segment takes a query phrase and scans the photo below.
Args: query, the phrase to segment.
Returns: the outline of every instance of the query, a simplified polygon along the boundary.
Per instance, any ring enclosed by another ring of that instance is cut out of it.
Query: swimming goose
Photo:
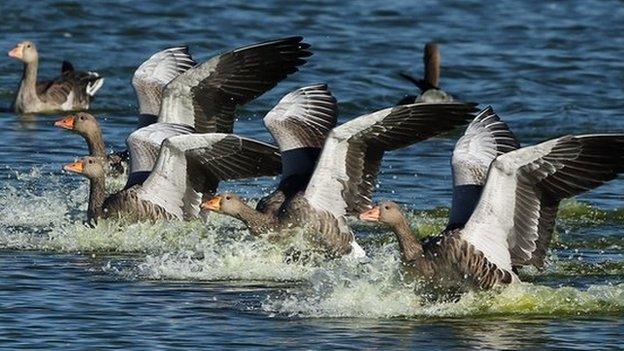
[[[382,157],[385,152],[410,145],[449,130],[471,118],[474,108],[471,104],[450,103],[446,104],[415,104],[390,108],[359,117],[333,129],[328,136],[306,189],[292,195],[284,201],[277,216],[252,209],[233,193],[225,193],[203,203],[202,208],[235,217],[243,221],[253,234],[257,235],[267,231],[279,233],[295,227],[304,229],[313,244],[332,256],[339,256],[347,254],[363,255],[363,251],[355,241],[352,233],[346,222],[346,215],[358,213],[371,205],[371,198]],[[296,138],[305,138],[305,134],[290,132],[298,119],[308,120],[309,116],[299,114],[293,116],[291,127],[282,134]],[[293,167],[284,163],[297,160],[282,159],[284,170]],[[282,148],[284,139],[278,136],[276,140]]]
[[[423,54],[424,74],[423,79],[417,79],[405,73],[400,73],[400,76],[411,82],[418,87],[420,91],[420,95],[409,95],[403,98],[398,104],[399,105],[409,104],[417,102],[425,102],[429,103],[442,102],[449,102],[453,101],[453,97],[445,91],[441,90],[439,86],[440,68],[440,64],[441,58],[437,43],[427,43],[424,48]]]
[[[59,111],[84,110],[89,108],[90,100],[101,87],[105,79],[96,72],[76,72],[70,62],[63,62],[60,76],[50,81],[37,82],[38,60],[38,53],[35,44],[30,41],[19,42],[7,55],[23,62],[24,68],[22,77],[13,106],[16,113],[37,113]]]
[[[595,188],[612,179],[624,171],[624,134],[603,134],[599,135],[570,135],[547,141],[531,147],[526,147],[498,156],[490,166],[485,187],[474,213],[463,228],[444,231],[440,236],[419,242],[413,234],[399,207],[394,202],[385,202],[360,215],[361,220],[386,223],[391,226],[399,242],[403,263],[410,272],[439,287],[463,290],[484,289],[520,281],[512,268],[528,265],[542,266],[554,228],[558,205],[562,199],[574,196]]]
[[[281,167],[278,149],[274,146],[232,134],[216,133],[179,135],[165,140],[160,151],[156,166],[142,185],[133,185],[107,197],[105,187],[105,172],[101,159],[89,156],[64,166],[64,170],[86,176],[90,181],[90,191],[87,217],[89,222],[95,221],[99,218],[120,217],[133,220],[190,219],[197,217],[202,194],[214,194],[220,180],[238,179],[262,176],[271,176],[279,174]]]

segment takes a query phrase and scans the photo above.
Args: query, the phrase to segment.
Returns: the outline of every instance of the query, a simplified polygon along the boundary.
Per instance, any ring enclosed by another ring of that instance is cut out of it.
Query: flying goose
[[[129,135],[126,141],[130,158],[130,176],[126,188],[143,182],[154,167],[162,142],[169,137],[193,133],[232,133],[236,108],[256,98],[272,88],[289,75],[298,71],[298,67],[307,61],[303,59],[313,54],[308,50],[310,45],[302,41],[303,37],[289,37],[243,47],[214,57],[196,66],[185,47],[167,49],[154,55],[137,69],[133,81],[140,107],[139,128]],[[153,113],[158,110],[158,117],[155,124]],[[174,77],[170,82],[166,83],[170,77]]]
[[[15,113],[36,113],[60,111],[85,110],[89,108],[90,100],[102,86],[105,79],[95,72],[83,72],[75,71],[71,63],[63,61],[61,71],[61,75],[50,81],[37,82],[38,64],[39,59],[37,49],[34,43],[30,41],[24,41],[17,44],[8,54],[11,57],[23,62],[24,66],[22,78],[13,105]]]
[[[400,76],[411,82],[418,87],[420,91],[420,95],[409,95],[403,98],[398,104],[399,105],[409,104],[417,102],[425,102],[429,103],[440,102],[449,102],[453,101],[453,97],[451,95],[440,89],[439,85],[440,75],[440,64],[441,58],[437,43],[430,42],[425,45],[423,53],[424,75],[423,79],[417,79],[405,73],[400,73]]]
[[[306,63],[305,58],[313,54],[308,50],[310,45],[302,41],[303,37],[289,37],[243,47],[212,58],[181,74],[170,82],[164,89],[157,123],[138,129],[128,137],[127,142],[130,158],[130,174],[128,186],[142,183],[154,166],[161,143],[168,137],[192,133],[232,133],[236,109],[271,89],[288,76],[298,71],[298,67]]]
[[[382,158],[384,152],[407,146],[449,130],[471,118],[474,108],[471,104],[450,103],[446,104],[416,104],[389,108],[359,117],[333,129],[328,136],[307,186],[285,199],[277,215],[271,212],[265,213],[252,209],[233,193],[225,193],[203,203],[201,208],[225,214],[242,220],[254,235],[266,232],[281,232],[294,227],[304,228],[310,241],[330,255],[339,256],[358,251],[363,254],[345,220],[346,215],[358,213],[370,207],[372,194]],[[290,118],[291,123],[270,128],[281,148],[286,149],[284,136],[295,137],[287,140],[291,145],[307,137],[307,133],[298,133],[297,123],[301,125],[314,125],[316,118],[299,112]],[[296,162],[296,159],[282,159],[284,170],[296,167],[285,163]],[[328,115],[322,117],[324,128],[332,124],[332,117]],[[275,133],[275,128],[286,128],[279,134]]]
[[[416,239],[398,205],[392,202],[384,202],[359,216],[364,221],[382,222],[391,226],[399,242],[403,263],[410,272],[439,287],[463,290],[484,289],[520,281],[513,268],[529,265],[542,266],[554,228],[558,205],[562,199],[574,196],[595,188],[612,179],[624,171],[624,134],[598,134],[594,135],[565,136],[547,141],[530,147],[526,147],[498,156],[490,166],[485,187],[475,210],[464,227],[445,231],[439,236],[420,242]]]
[[[142,185],[135,184],[107,197],[105,186],[105,169],[100,158],[89,156],[64,166],[64,170],[86,176],[90,181],[90,191],[87,217],[89,222],[95,221],[99,218],[118,217],[134,220],[183,219],[191,219],[197,216],[202,194],[213,195],[220,181],[262,176],[271,176],[279,174],[281,167],[278,149],[271,145],[232,134],[216,133],[180,135],[167,138],[161,147],[156,166]]]

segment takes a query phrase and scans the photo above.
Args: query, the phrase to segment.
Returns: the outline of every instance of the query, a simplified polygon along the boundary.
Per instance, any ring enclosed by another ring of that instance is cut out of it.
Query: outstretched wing
[[[177,136],[167,139],[163,144],[155,168],[139,191],[139,198],[157,204],[180,218],[192,218],[198,214],[201,197],[201,193],[212,195],[216,189],[219,181],[264,176],[273,176],[279,174],[281,168],[280,157],[277,147],[271,145],[232,134],[209,133]]]
[[[475,109],[473,104],[450,103],[446,104],[419,104],[405,105],[386,109],[354,119],[336,128],[330,132],[315,170],[305,193],[305,197],[315,209],[331,213],[337,217],[350,213],[359,213],[371,207],[371,200],[381,161],[384,152],[407,146],[450,130],[472,118]]]
[[[304,174],[312,172],[326,137],[330,130],[337,124],[337,101],[331,94],[326,84],[306,87],[296,90],[286,95],[264,118],[265,125],[277,143],[282,154],[283,173],[281,178],[286,178],[295,174]]]
[[[463,135],[456,144],[452,158],[453,188],[453,200],[448,230],[463,227],[476,207],[486,180],[488,170],[491,163],[496,157],[519,148],[520,146],[516,138],[505,122],[501,121],[490,106],[480,112],[470,124]]]
[[[146,180],[153,168],[159,155],[162,143],[167,139],[176,136],[194,133],[194,129],[186,125],[163,123],[156,123],[136,130],[129,135],[126,140],[126,144],[130,155],[130,165],[129,176],[125,188],[128,188],[137,184],[141,184]]]
[[[515,136],[510,130],[507,124],[503,122],[489,105],[487,108],[480,112],[477,116],[468,126],[464,134],[457,142],[452,157],[453,181],[453,186],[470,185],[481,185],[485,184],[487,173],[491,162],[498,156],[514,150],[518,149],[520,146]]]
[[[560,201],[597,187],[624,171],[624,134],[565,136],[530,147],[526,147],[498,157],[491,165],[484,190],[478,205],[462,232],[462,237],[472,244],[486,256],[488,260],[500,268],[510,271],[512,266],[533,264],[541,265],[554,228],[556,212]]]
[[[213,58],[180,75],[166,86],[159,116],[158,122],[180,123],[192,126],[200,133],[213,132],[232,132],[236,107],[242,105],[263,94],[289,75],[298,71],[298,67],[306,62],[303,58],[311,55],[309,44],[302,42],[303,37],[290,37],[243,47]]]
[[[171,47],[156,53],[140,65],[135,72],[132,80],[132,84],[136,92],[140,113],[155,116],[159,114],[163,91],[166,85],[179,75],[197,64],[190,55],[187,45],[186,46]]]

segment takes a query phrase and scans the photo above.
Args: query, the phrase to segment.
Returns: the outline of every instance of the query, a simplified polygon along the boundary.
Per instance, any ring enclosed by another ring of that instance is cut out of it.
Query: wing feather
[[[129,135],[126,140],[127,147],[130,155],[130,167],[128,180],[126,186],[128,188],[134,185],[143,183],[153,169],[159,155],[162,143],[167,139],[175,136],[194,133],[193,129],[185,125],[165,123],[156,123],[136,130]]]
[[[136,92],[140,113],[157,116],[159,112],[160,108],[163,91],[166,85],[179,75],[196,65],[196,63],[191,56],[187,46],[179,46],[177,47],[171,47],[158,52],[153,55],[139,66],[133,75],[132,84]]]
[[[418,103],[390,108],[359,117],[333,129],[329,135],[309,184],[305,192],[305,197],[315,209],[328,212],[338,217],[351,213],[360,213],[371,206],[371,200],[381,162],[384,152],[397,149],[429,138],[449,130],[473,117],[474,105],[457,103],[433,104]]]
[[[236,108],[256,98],[271,89],[279,82],[289,75],[298,71],[298,67],[306,62],[303,58],[311,55],[309,44],[302,42],[303,37],[290,37],[243,47],[213,58],[181,74],[166,86],[158,121],[187,124],[194,127],[199,132],[223,132],[228,133],[232,131]]]
[[[163,143],[156,166],[139,192],[139,196],[143,199],[159,205],[180,218],[191,218],[197,216],[202,193],[211,195],[215,191],[219,181],[264,176],[273,176],[279,174],[281,167],[279,151],[275,146],[232,134],[208,133],[200,134],[181,135],[169,138]]]
[[[500,156],[492,163],[483,194],[475,211],[463,230],[462,237],[480,250],[492,262],[501,268],[511,270],[512,265],[541,265],[553,232],[558,204],[562,199],[577,195],[594,188],[614,178],[624,170],[624,134],[566,136],[533,146],[520,149]]]
[[[469,185],[483,185],[491,162],[498,156],[511,151],[518,149],[520,146],[516,138],[505,122],[501,121],[499,117],[489,105],[487,108],[480,112],[477,116],[468,126],[464,134],[458,141],[453,152],[452,161],[453,178],[454,186]]]
[[[326,84],[310,86],[295,90],[283,97],[280,101],[263,119],[265,125],[279,146],[281,152],[299,148],[321,148],[324,144],[326,135],[337,124],[337,102],[328,89]]]

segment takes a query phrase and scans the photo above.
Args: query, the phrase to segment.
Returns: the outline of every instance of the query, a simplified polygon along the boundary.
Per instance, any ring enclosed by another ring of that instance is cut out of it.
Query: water
[[[141,223],[127,226],[108,221],[93,229],[83,226],[87,187],[83,180],[60,172],[60,166],[87,152],[83,139],[51,127],[58,115],[21,118],[8,111],[21,66],[7,57],[0,62],[0,180],[0,346],[8,349],[29,348],[99,349],[212,348],[217,346],[278,349],[377,348],[413,349],[417,347],[523,349],[568,348],[621,348],[624,325],[624,183],[622,178],[564,205],[546,269],[523,271],[525,284],[494,292],[465,295],[458,303],[428,304],[413,292],[414,284],[402,276],[394,238],[384,229],[353,223],[372,259],[367,265],[342,260],[321,265],[284,263],[278,250],[266,243],[253,241],[239,223],[213,214],[205,223]],[[92,108],[101,121],[109,147],[119,150],[135,120],[136,104],[130,81],[133,70],[152,53],[166,46],[188,44],[199,62],[228,48],[288,35],[303,35],[316,53],[301,71],[241,111],[235,132],[271,141],[260,120],[284,93],[306,84],[327,82],[340,103],[341,121],[394,104],[413,87],[396,77],[399,71],[421,74],[421,45],[433,39],[441,44],[443,88],[462,99],[493,105],[525,145],[568,133],[624,132],[623,93],[624,2],[618,1],[555,1],[443,2],[372,1],[365,4],[328,1],[270,1],[255,5],[245,1],[109,2],[89,3],[50,0],[33,3],[9,0],[1,2],[0,47],[7,51],[17,42],[29,38],[40,44],[41,76],[57,75],[62,58],[71,60],[78,69],[95,69],[107,78]],[[444,224],[450,197],[449,156],[458,132],[386,156],[376,199],[395,199],[412,210],[412,225],[424,234],[437,232]],[[269,190],[274,179],[222,184],[254,200]]]

